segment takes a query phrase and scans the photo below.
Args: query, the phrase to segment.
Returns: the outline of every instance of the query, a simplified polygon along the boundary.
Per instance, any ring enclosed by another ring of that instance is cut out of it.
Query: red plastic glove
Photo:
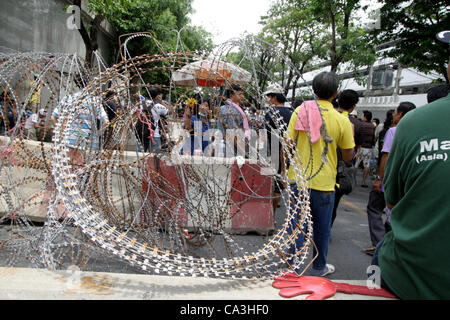
[[[331,297],[336,294],[336,285],[328,279],[317,277],[304,276],[300,277],[295,274],[292,273],[276,278],[272,285],[275,289],[281,289],[279,295],[286,298],[291,298],[299,295],[306,294],[311,294],[305,298],[307,300],[323,300]]]
[[[287,298],[291,298],[303,294],[310,294],[305,300],[321,300],[329,298],[333,296],[338,292],[350,294],[356,294],[389,298],[393,299],[397,298],[393,294],[383,289],[369,289],[368,287],[348,284],[344,283],[335,283],[325,278],[305,276],[300,277],[293,273],[290,273],[276,278],[272,285],[275,289],[280,289],[280,296]]]

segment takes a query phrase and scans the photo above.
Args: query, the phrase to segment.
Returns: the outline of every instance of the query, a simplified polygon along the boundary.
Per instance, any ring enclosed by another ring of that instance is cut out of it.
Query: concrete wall
[[[7,51],[4,47],[23,52],[69,53],[72,54],[76,53],[83,58],[85,57],[85,47],[82,39],[77,29],[71,30],[67,27],[67,21],[71,16],[64,9],[70,2],[63,0],[0,0],[0,51]],[[107,64],[110,51],[107,40],[113,36],[104,32],[99,35],[100,52]]]

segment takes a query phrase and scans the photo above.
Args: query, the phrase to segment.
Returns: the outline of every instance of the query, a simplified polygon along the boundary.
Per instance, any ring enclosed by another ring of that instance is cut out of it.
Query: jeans
[[[159,137],[153,137],[155,143],[154,144],[151,140],[150,142],[151,146],[151,152],[157,152],[161,151],[161,138]]]
[[[193,136],[191,136],[191,155],[194,155],[196,148],[200,147],[199,146],[195,141],[195,137]],[[203,153],[209,144],[209,141],[205,140],[203,140],[201,141],[202,151],[202,155],[207,156],[204,154]]]
[[[310,200],[311,212],[313,223],[313,240],[318,250],[318,256],[313,263],[313,271],[325,271],[329,244],[333,209],[334,206],[335,192],[327,192],[314,190],[310,190]],[[298,251],[303,245],[304,239],[304,235],[299,235],[295,243],[293,250]],[[291,234],[294,227],[296,227],[296,219],[294,217],[289,226],[288,231]],[[297,198],[299,196],[299,192],[295,184],[291,184],[291,189]],[[296,209],[291,202],[290,207],[291,212]],[[296,212],[295,216],[299,219],[300,219],[300,212]],[[315,257],[317,253],[315,247],[313,249],[313,256]]]

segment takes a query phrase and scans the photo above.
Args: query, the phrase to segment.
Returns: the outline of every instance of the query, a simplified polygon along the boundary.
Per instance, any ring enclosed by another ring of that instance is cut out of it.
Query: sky
[[[262,30],[262,26],[258,24],[260,17],[267,13],[273,0],[193,0],[193,6],[195,13],[190,16],[193,25],[202,26],[213,35],[213,41],[215,45],[219,45],[233,38],[241,37],[244,32],[255,34]],[[373,1],[367,0],[362,0],[362,4],[367,4],[374,6]]]
[[[272,0],[193,0],[193,7],[196,12],[190,16],[193,25],[203,26],[209,32],[213,35],[213,42],[217,45],[236,37],[240,37],[245,32],[255,34],[262,30],[262,26],[258,24],[261,15],[265,15],[270,7]]]

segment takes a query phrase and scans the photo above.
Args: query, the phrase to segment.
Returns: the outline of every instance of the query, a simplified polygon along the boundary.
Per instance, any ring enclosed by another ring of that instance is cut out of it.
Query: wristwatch
[[[376,176],[376,180],[382,181],[384,179],[378,175]]]

